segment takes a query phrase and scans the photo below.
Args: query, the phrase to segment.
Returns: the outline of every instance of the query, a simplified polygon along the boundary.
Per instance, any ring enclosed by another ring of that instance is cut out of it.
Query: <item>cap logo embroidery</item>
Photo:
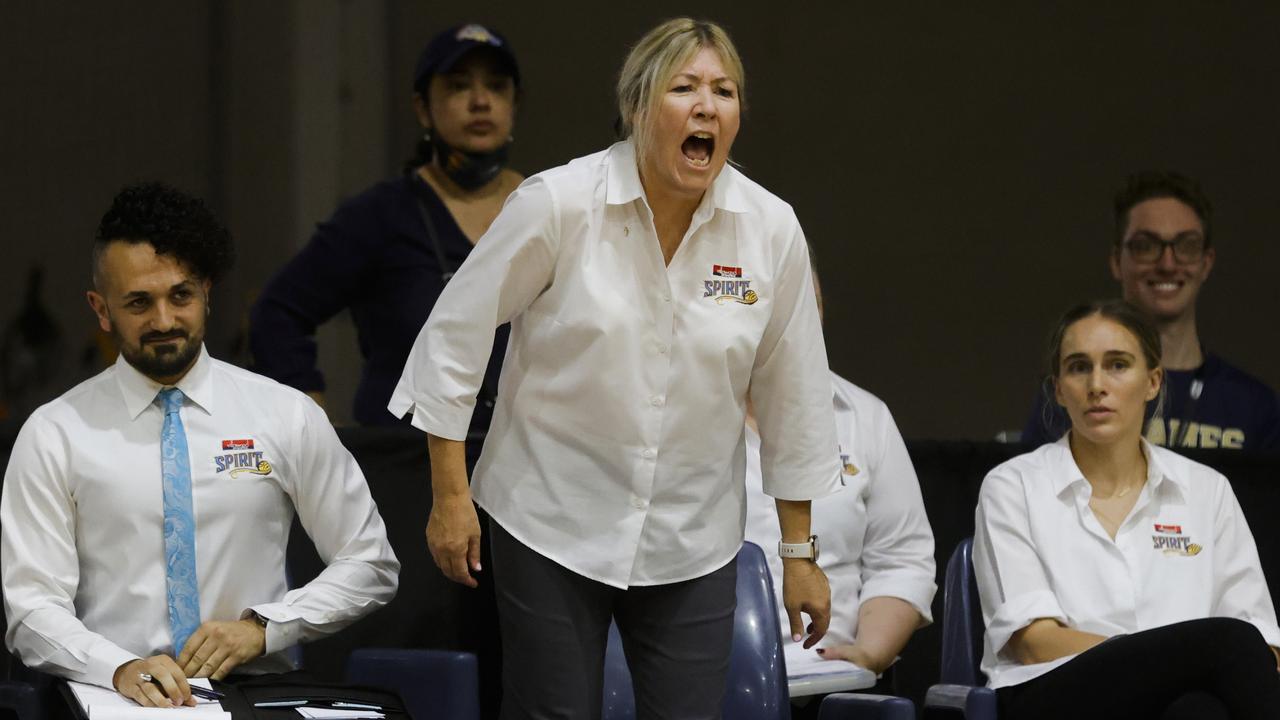
[[[458,41],[465,41],[469,40],[475,42],[498,46],[502,44],[500,40],[483,26],[476,24],[469,24],[459,29],[454,37]]]

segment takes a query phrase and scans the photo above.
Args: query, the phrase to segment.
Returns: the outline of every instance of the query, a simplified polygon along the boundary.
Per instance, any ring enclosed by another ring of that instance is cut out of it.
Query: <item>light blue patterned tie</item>
[[[185,397],[179,389],[173,388],[159,392],[165,414],[161,437],[164,519],[164,541],[168,608],[174,656],[180,653],[188,638],[199,626],[200,616],[195,549],[195,526],[189,453],[184,427],[179,412]]]

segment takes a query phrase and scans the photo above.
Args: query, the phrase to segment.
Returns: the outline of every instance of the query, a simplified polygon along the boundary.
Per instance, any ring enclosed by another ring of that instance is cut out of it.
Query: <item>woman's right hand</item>
[[[464,442],[447,439],[428,433],[428,451],[430,456],[433,503],[426,530],[428,548],[436,564],[449,579],[472,588],[479,586],[471,572],[480,572],[480,529],[477,512],[472,500],[467,477]]]
[[[426,529],[426,537],[429,550],[436,564],[449,579],[472,588],[479,586],[476,580],[470,571],[480,572],[481,568],[480,557],[480,527],[476,510],[469,493],[445,498],[435,498]]]

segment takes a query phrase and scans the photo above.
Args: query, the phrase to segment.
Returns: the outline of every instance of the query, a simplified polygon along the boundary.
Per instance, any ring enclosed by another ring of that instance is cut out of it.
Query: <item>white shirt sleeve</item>
[[[761,467],[764,492],[772,497],[788,500],[808,500],[828,495],[841,487],[830,376],[817,306],[807,246],[798,223],[792,218],[791,234],[778,264],[772,312],[757,351],[750,388],[761,440]]]
[[[1215,537],[1217,544],[1213,556],[1216,564],[1213,568],[1215,599],[1212,615],[1244,620],[1256,626],[1268,644],[1280,648],[1280,629],[1277,624],[1275,612],[1252,534],[1234,493],[1224,477],[1219,476],[1216,490]]]
[[[999,656],[1010,660],[1005,647],[1013,634],[1038,619],[1049,618],[1065,623],[1067,619],[1045,573],[1029,527],[1027,501],[1021,479],[1015,472],[1003,467],[995,470],[984,479],[976,513],[973,561],[986,628],[987,644]]]
[[[37,411],[24,425],[12,449],[0,501],[0,564],[2,568],[5,608],[8,625],[5,644],[26,666],[79,681],[111,688],[115,669],[138,656],[86,628],[76,614],[74,602],[80,579],[76,545],[74,500],[67,485],[65,445],[73,440],[62,436],[57,427]]]
[[[302,524],[326,567],[318,576],[303,586],[289,591],[282,600],[249,608],[269,620],[266,636],[266,653],[272,653],[306,640],[333,633],[394,598],[400,565],[387,540],[385,525],[371,497],[366,480],[354,458],[341,443],[323,411],[315,403],[305,399],[298,403],[298,443],[295,456],[300,470],[284,487],[292,500]]]
[[[933,534],[926,515],[918,480],[902,437],[886,407],[876,415],[875,425],[880,435],[875,444],[881,451],[880,457],[867,461],[872,464],[869,486],[866,492],[867,523],[862,556],[862,587],[859,602],[878,596],[896,597],[909,602],[921,613],[924,625],[932,622],[931,605],[936,590]]]
[[[490,355],[496,328],[527,308],[552,282],[558,245],[557,206],[550,186],[539,176],[527,179],[507,200],[503,209],[444,289],[415,342],[387,409],[398,417],[413,409],[412,425],[440,437],[464,441]]]

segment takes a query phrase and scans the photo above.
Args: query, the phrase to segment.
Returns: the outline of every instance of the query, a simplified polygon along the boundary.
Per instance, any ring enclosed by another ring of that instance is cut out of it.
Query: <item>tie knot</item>
[[[177,413],[181,407],[185,396],[180,389],[175,387],[160,391],[158,395],[162,403],[163,408],[166,415],[170,414]]]

